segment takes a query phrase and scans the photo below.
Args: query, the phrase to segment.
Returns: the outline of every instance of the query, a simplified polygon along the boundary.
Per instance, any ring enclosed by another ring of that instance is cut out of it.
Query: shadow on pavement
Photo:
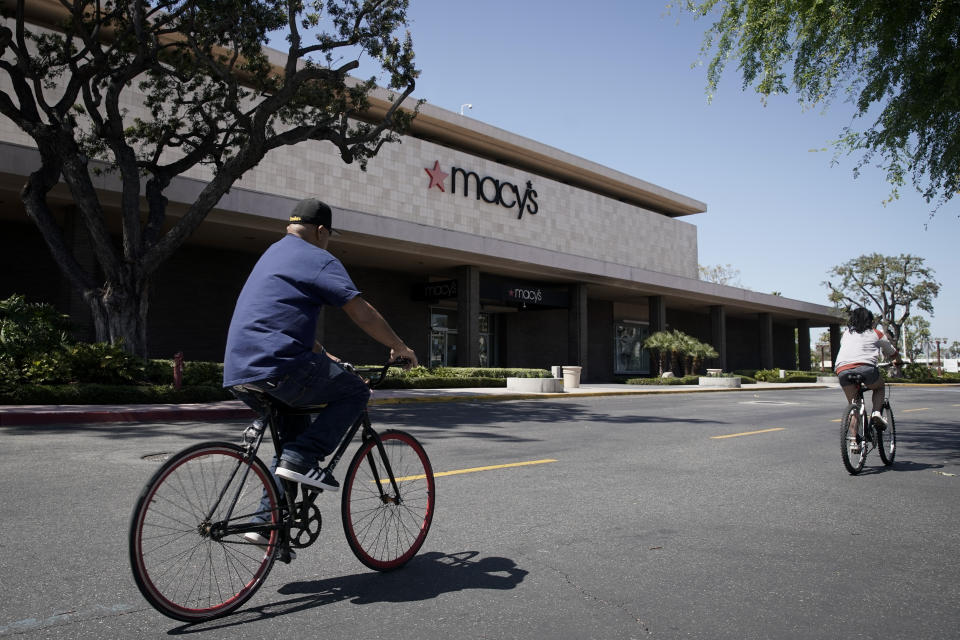
[[[479,551],[466,551],[452,554],[428,552],[415,557],[404,569],[387,573],[368,572],[341,577],[290,583],[281,587],[277,593],[294,597],[257,607],[246,607],[225,618],[209,622],[185,625],[169,630],[170,635],[190,634],[225,628],[294,613],[344,601],[359,605],[383,603],[399,603],[432,599],[442,594],[470,589],[508,590],[514,588],[523,581],[528,572],[517,567],[514,561],[501,557],[478,558]]]
[[[590,423],[636,425],[671,423],[675,422],[687,424],[727,424],[723,421],[684,417],[669,413],[660,415],[653,412],[642,413],[642,408],[636,413],[617,415],[603,411],[603,405],[567,401],[557,402],[538,400],[528,401],[446,403],[414,406],[408,405],[382,405],[371,408],[371,417],[375,425],[380,421],[391,427],[410,430],[421,429],[429,430],[430,438],[443,437],[445,433],[458,437],[471,436],[507,442],[525,442],[531,440],[520,435],[516,425],[523,423]],[[499,426],[503,431],[472,432],[463,429],[470,426],[487,428]]]

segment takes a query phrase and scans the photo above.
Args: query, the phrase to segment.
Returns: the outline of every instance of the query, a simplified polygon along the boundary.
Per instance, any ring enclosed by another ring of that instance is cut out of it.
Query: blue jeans
[[[277,450],[282,452],[280,458],[296,465],[311,467],[333,452],[344,435],[366,406],[370,396],[370,390],[360,377],[346,371],[337,363],[324,354],[311,353],[306,362],[295,371],[277,378],[272,378],[255,383],[274,398],[294,408],[322,404],[327,406],[311,419],[309,415],[293,416],[279,416]],[[252,394],[234,390],[235,395],[260,414],[264,411]],[[250,521],[265,521],[271,508],[265,492],[258,512]],[[279,461],[275,454],[270,465],[271,472],[275,472]],[[283,497],[283,483],[278,482],[280,497]]]
[[[362,379],[347,371],[325,354],[311,353],[301,366],[286,375],[257,382],[270,396],[291,407],[301,407],[325,404],[326,407],[313,416],[281,416],[278,426],[280,459],[298,466],[312,467],[334,451],[346,432],[367,405],[371,392]],[[260,410],[244,393],[237,396],[255,409]]]

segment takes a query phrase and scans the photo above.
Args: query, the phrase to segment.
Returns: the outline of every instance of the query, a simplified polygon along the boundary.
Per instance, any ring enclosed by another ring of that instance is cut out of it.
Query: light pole
[[[473,105],[469,103],[466,103],[461,105],[460,110],[460,115],[464,115],[464,108],[471,109],[472,111]]]

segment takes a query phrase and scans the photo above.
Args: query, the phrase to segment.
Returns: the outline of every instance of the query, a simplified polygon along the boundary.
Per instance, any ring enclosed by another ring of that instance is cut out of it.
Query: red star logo
[[[439,188],[440,190],[445,192],[444,183],[445,179],[449,174],[442,171],[439,166],[439,161],[435,161],[434,167],[431,169],[426,167],[425,170],[430,177],[430,184],[429,182],[428,190],[435,186]]]

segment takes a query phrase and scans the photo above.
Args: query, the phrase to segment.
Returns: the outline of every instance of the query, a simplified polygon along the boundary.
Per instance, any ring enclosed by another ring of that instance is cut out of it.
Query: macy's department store
[[[782,367],[809,368],[809,328],[838,325],[833,308],[698,280],[697,228],[682,218],[707,211],[701,202],[455,113],[425,105],[401,144],[386,145],[365,171],[343,164],[331,147],[311,142],[272,153],[224,198],[182,249],[164,264],[151,282],[148,342],[152,357],[169,357],[181,350],[189,360],[221,360],[232,307],[249,271],[261,253],[284,232],[286,216],[299,198],[318,197],[334,207],[334,224],[343,235],[332,237],[329,250],[341,259],[365,297],[377,307],[426,364],[549,368],[553,365],[581,365],[587,382],[657,373],[642,345],[645,336],[662,329],[677,329],[715,346],[721,357],[708,365],[725,370]],[[24,213],[17,194],[27,174],[39,166],[39,155],[22,133],[6,120],[0,121],[0,250],[4,256],[0,297],[16,293],[58,305],[92,338],[89,311],[52,261],[41,237]],[[326,309],[317,334],[333,353],[355,362],[380,362],[386,352],[356,329],[339,309]],[[80,264],[92,264],[92,252],[65,188],[54,192],[56,212]],[[170,216],[179,216],[209,175],[179,177],[168,192]],[[118,199],[116,184],[104,176],[99,187],[106,206]]]

